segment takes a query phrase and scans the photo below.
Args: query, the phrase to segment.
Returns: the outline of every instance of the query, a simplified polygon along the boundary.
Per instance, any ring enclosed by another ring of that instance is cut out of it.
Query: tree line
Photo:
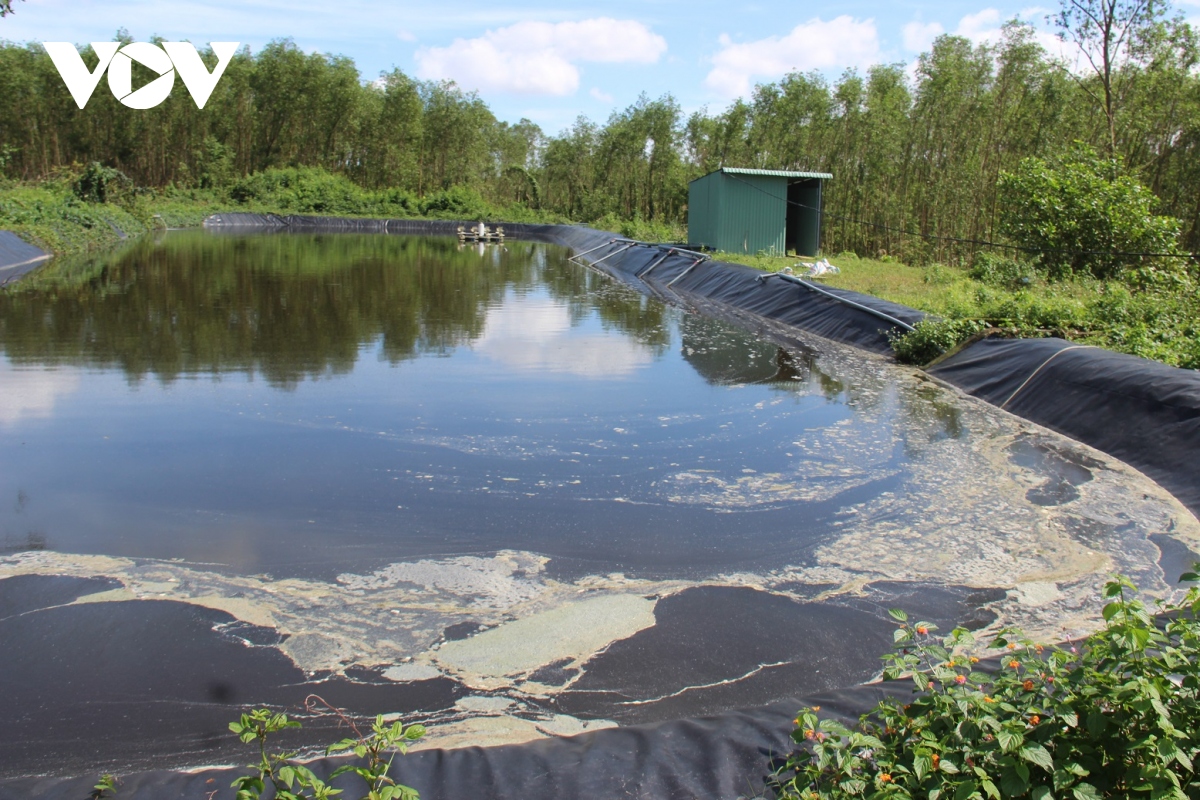
[[[155,109],[131,112],[100,86],[84,110],[78,109],[45,51],[37,44],[0,43],[0,169],[7,178],[30,181],[96,162],[121,170],[139,186],[227,189],[243,177],[277,167],[316,167],[346,177],[368,190],[396,190],[419,197],[458,186],[470,187],[497,205],[517,204],[586,223],[607,217],[677,224],[686,220],[687,182],[722,166],[819,171],[835,175],[825,188],[824,249],[874,255],[884,252],[909,261],[961,260],[1000,235],[1000,178],[1031,157],[1054,160],[1083,142],[1110,157],[1122,174],[1149,187],[1161,212],[1180,220],[1184,248],[1200,250],[1200,38],[1185,21],[1166,18],[1160,11],[1129,30],[1128,40],[1108,73],[1072,71],[1041,47],[1032,27],[1014,20],[996,43],[975,43],[952,34],[940,36],[911,70],[900,64],[880,65],[830,81],[816,73],[790,74],[719,111],[704,109],[686,116],[672,96],[640,99],[601,123],[581,117],[567,130],[550,135],[528,120],[500,121],[480,97],[449,82],[419,81],[397,70],[365,82],[351,58],[302,52],[291,40],[273,41],[255,54],[245,47],[234,57],[203,111],[181,90]],[[86,47],[84,60],[94,67],[96,57]],[[202,53],[210,69],[216,57]]]

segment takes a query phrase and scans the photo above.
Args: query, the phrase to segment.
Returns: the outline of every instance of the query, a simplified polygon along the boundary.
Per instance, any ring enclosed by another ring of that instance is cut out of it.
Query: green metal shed
[[[833,177],[827,173],[731,168],[722,168],[689,183],[688,222],[688,239],[690,244],[728,252],[783,254],[789,252],[814,257],[819,250],[823,181]]]

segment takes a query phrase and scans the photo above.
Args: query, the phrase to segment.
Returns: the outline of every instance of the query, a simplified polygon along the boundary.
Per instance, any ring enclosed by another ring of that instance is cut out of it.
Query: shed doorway
[[[806,178],[788,182],[785,229],[786,227],[785,244],[787,251],[802,256],[815,257],[818,253],[820,242],[821,212],[822,204],[822,180],[818,178]]]

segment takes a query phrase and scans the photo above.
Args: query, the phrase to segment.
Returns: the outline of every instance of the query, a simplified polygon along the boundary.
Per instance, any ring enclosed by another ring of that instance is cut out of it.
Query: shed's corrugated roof
[[[815,172],[771,170],[743,168],[730,168],[726,167],[719,170],[724,173],[750,175],[782,177],[793,178],[810,178],[833,179],[832,174]]]

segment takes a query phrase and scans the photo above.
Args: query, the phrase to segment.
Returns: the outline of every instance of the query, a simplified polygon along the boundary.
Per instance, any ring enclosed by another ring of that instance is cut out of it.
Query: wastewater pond
[[[758,705],[872,679],[892,638],[886,608],[898,606],[942,626],[991,630],[1010,622],[1046,639],[1084,632],[1098,624],[1097,587],[1116,569],[1160,596],[1170,591],[1163,554],[1200,550],[1197,521],[1164,490],[1127,466],[936,384],[883,358],[726,314],[691,311],[686,296],[670,304],[567,260],[568,250],[547,245],[462,246],[450,239],[370,235],[225,235],[169,232],[104,256],[53,263],[0,292],[0,669],[5,681],[0,777],[241,763],[248,757],[226,726],[244,708],[269,704],[306,721],[290,742],[303,749],[341,738],[322,702],[356,715],[394,714],[429,726],[428,747],[507,743]]]

